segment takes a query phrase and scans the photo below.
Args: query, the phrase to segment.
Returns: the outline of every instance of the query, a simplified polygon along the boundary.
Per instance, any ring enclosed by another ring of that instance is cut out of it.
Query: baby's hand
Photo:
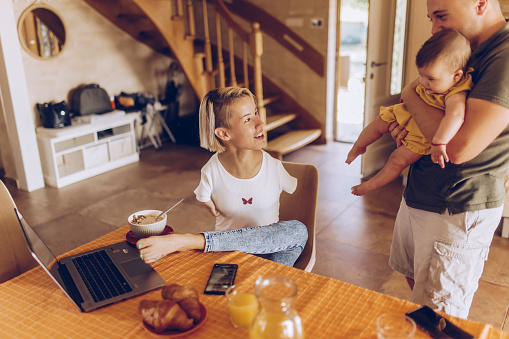
[[[441,168],[445,168],[445,162],[449,162],[449,159],[446,152],[446,145],[442,144],[434,146],[432,144],[431,149],[431,158],[434,163],[438,163],[441,167]]]
[[[203,203],[209,211],[214,217],[217,217],[221,215],[221,213],[216,209],[215,205],[212,200],[210,200],[208,201]]]

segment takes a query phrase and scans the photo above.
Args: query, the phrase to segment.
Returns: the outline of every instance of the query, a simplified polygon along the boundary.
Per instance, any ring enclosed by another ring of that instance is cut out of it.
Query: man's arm
[[[466,108],[465,119],[463,124],[456,135],[449,143],[447,147],[447,151],[451,162],[458,164],[471,160],[484,150],[509,124],[509,109],[497,104],[484,100],[473,98],[467,99]]]
[[[506,128],[509,123],[509,109],[497,104],[488,101],[472,98],[468,98],[466,104],[465,119],[463,124],[455,136],[447,145],[447,152],[451,162],[458,164],[471,160],[479,154]],[[431,140],[436,132],[443,116],[443,111],[434,108],[428,105],[414,92],[419,80],[417,80],[406,86],[402,92],[402,99],[415,120],[421,131],[428,140]]]

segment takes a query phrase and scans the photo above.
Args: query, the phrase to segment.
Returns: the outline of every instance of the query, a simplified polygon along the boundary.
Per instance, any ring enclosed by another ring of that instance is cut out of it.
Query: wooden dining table
[[[152,265],[168,285],[174,283],[193,286],[200,292],[200,301],[206,309],[206,319],[198,329],[182,338],[248,338],[248,329],[235,329],[230,323],[226,297],[219,295],[207,295],[203,292],[214,263],[228,263],[239,264],[235,285],[253,285],[258,277],[267,275],[291,278],[298,285],[298,294],[292,305],[301,316],[305,338],[376,338],[376,320],[379,315],[390,312],[402,314],[417,309],[419,305],[337,280],[283,265],[251,255],[239,252],[227,252],[205,253],[201,251],[188,251],[168,255]],[[164,338],[165,336],[152,333],[143,325],[142,318],[138,311],[138,305],[143,299],[162,300],[160,289],[83,314],[66,296],[42,268],[38,267],[0,285],[0,338]],[[509,334],[490,325],[441,314],[446,318],[477,338],[509,338]],[[129,227],[124,226],[68,253],[73,254],[125,240]],[[422,331],[418,330],[414,338],[430,338]]]

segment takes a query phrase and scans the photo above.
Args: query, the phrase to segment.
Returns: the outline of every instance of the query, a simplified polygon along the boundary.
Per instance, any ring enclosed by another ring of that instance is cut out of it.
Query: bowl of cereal
[[[166,226],[167,218],[166,214],[161,215],[156,221],[157,216],[161,214],[164,211],[156,210],[144,210],[132,214],[129,216],[128,221],[131,230],[137,238],[142,238],[147,237],[155,235],[160,235],[164,230]]]

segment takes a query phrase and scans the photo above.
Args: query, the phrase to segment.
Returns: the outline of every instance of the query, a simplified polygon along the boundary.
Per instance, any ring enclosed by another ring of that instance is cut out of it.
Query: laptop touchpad
[[[147,273],[151,271],[152,267],[139,258],[137,258],[132,260],[124,262],[121,265],[123,269],[127,272],[129,276],[133,277],[138,275]]]

